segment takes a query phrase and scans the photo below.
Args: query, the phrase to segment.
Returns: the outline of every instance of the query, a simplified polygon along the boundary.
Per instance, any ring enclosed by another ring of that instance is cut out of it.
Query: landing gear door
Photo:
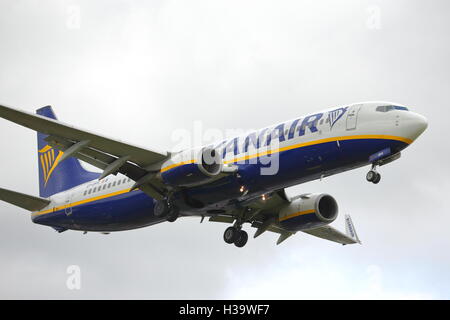
[[[347,114],[346,126],[346,130],[355,130],[357,126],[357,121],[359,110],[360,112],[361,105],[354,105],[349,107]]]

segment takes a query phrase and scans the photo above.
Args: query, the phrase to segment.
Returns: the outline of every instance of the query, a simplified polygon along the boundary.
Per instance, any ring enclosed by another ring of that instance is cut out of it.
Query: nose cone
[[[405,119],[405,128],[407,135],[411,140],[415,140],[426,130],[428,126],[428,122],[426,118],[420,114],[414,113],[411,112],[407,119]]]
[[[416,114],[417,119],[416,120],[416,126],[419,133],[417,134],[419,135],[423,133],[427,128],[428,126],[428,120],[423,116],[419,114]]]

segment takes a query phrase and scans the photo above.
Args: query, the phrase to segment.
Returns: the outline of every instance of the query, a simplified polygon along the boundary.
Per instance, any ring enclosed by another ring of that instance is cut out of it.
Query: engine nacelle
[[[327,194],[308,194],[292,201],[290,204],[280,210],[279,215],[279,224],[285,229],[289,231],[297,231],[311,229],[326,225],[332,222],[337,218],[338,212],[338,206],[336,200],[331,196]]]
[[[191,150],[183,152],[177,155],[167,163],[163,167],[160,174],[161,179],[167,184],[174,186],[187,186],[200,185],[209,181],[220,174],[223,166],[222,159],[219,152],[211,148],[206,148],[199,150]]]

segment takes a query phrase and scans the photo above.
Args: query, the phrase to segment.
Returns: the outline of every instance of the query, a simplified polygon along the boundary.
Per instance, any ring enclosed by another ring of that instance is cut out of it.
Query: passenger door
[[[354,130],[356,129],[357,125],[357,120],[359,111],[361,107],[361,105],[352,105],[354,106],[350,106],[347,113],[346,128],[347,131]]]

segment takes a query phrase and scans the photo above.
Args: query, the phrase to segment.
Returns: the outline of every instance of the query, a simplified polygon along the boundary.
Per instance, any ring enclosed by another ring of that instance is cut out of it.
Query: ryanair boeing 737
[[[107,233],[144,227],[166,221],[174,222],[178,217],[197,216],[210,221],[234,224],[225,230],[223,237],[226,243],[244,247],[249,237],[242,227],[246,222],[256,229],[255,238],[267,230],[280,234],[277,245],[298,231],[343,244],[360,243],[350,216],[345,216],[346,233],[329,226],[338,216],[338,204],[331,195],[306,193],[291,198],[286,195],[285,188],[367,165],[372,166],[366,176],[366,180],[377,185],[381,178],[378,167],[398,159],[401,152],[422,134],[427,127],[427,119],[400,104],[381,102],[367,102],[338,107],[308,115],[214,144],[173,153],[150,150],[80,129],[57,120],[51,106],[41,108],[34,114],[0,105],[0,117],[37,131],[40,198],[0,188],[0,199],[30,211],[33,223],[49,226],[59,232],[70,230]],[[80,160],[102,169],[101,173],[89,172],[80,165]]]

